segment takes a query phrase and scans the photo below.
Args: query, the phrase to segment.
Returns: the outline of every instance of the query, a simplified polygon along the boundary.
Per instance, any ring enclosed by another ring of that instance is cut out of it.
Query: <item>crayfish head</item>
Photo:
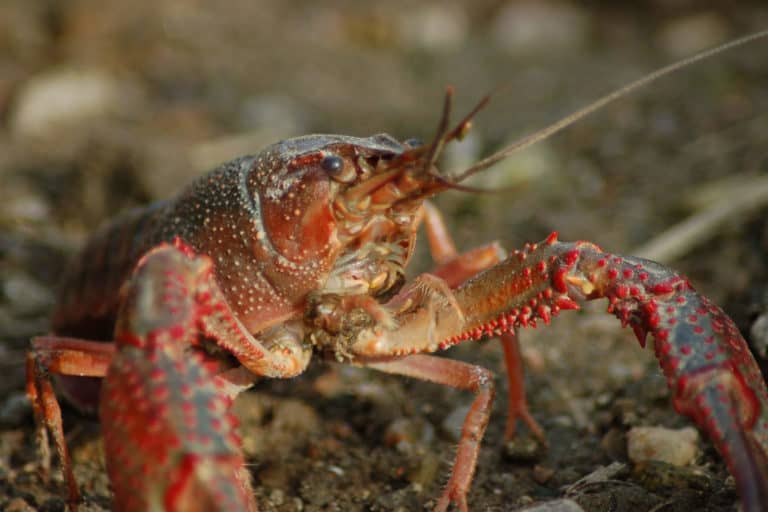
[[[302,187],[311,182],[307,169],[312,166],[323,176],[322,184],[327,185],[317,203],[330,206],[331,220],[323,224],[334,227],[326,239],[334,239],[338,249],[328,279],[319,294],[366,295],[382,300],[396,292],[404,280],[404,269],[412,255],[424,200],[444,190],[460,187],[438,172],[435,163],[446,144],[463,137],[468,130],[475,115],[487,102],[487,97],[453,128],[449,127],[452,92],[449,88],[438,130],[430,144],[409,141],[401,143],[385,133],[364,138],[331,135],[316,135],[285,141],[292,148],[303,148],[300,152],[291,149],[294,155],[288,168],[303,169]],[[313,232],[317,234],[319,222],[313,222]]]
[[[376,295],[393,288],[403,275],[402,268],[410,255],[423,194],[418,184],[423,166],[414,148],[387,135],[381,134],[366,138],[337,135],[312,135],[285,140],[268,148],[256,157],[246,177],[248,196],[254,200],[251,209],[259,229],[253,236],[254,251],[261,262],[274,260],[275,266],[297,268],[303,272],[300,284],[290,275],[296,301],[307,291],[324,291],[329,287],[346,295],[357,294]]]

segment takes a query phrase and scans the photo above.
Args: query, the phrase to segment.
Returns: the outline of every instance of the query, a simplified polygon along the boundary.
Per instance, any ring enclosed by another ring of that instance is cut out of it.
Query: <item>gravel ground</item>
[[[480,115],[471,136],[444,156],[443,168],[458,169],[503,143],[542,126],[617,87],[683,55],[768,26],[768,10],[758,2],[651,1],[616,7],[610,2],[392,2],[383,3],[233,0],[226,8],[199,1],[52,1],[5,0],[0,5],[0,364],[0,503],[3,510],[63,510],[61,478],[44,485],[37,473],[30,407],[23,396],[23,360],[29,337],[46,332],[57,280],[67,259],[97,225],[120,210],[168,196],[190,179],[221,162],[292,135],[316,132],[431,137],[446,84],[457,88],[457,112],[466,111],[482,94],[498,88],[491,107]],[[559,230],[562,239],[587,239],[628,255],[696,212],[726,203],[738,205],[764,182],[768,166],[768,42],[757,42],[683,70],[484,173],[472,184],[503,190],[495,194],[448,193],[437,199],[462,249],[496,239],[510,249]],[[579,314],[564,315],[547,328],[522,333],[530,407],[548,435],[549,450],[538,448],[524,429],[514,445],[503,446],[505,386],[502,378],[469,499],[472,510],[508,511],[568,496],[586,511],[734,511],[737,503],[733,482],[710,443],[702,438],[690,465],[632,464],[627,458],[627,432],[638,426],[688,427],[691,423],[674,413],[657,363],[598,304]],[[298,379],[262,382],[235,402],[258,501],[262,511],[429,511],[445,481],[461,420],[472,397],[466,393],[349,367],[318,363]],[[768,303],[766,208],[757,206],[707,228],[699,241],[661,259],[690,276],[698,289],[726,308],[746,334]],[[109,510],[110,500],[97,421],[67,409],[64,420],[87,510]],[[474,362],[504,375],[499,343],[490,340],[454,347],[445,356]],[[425,249],[415,257],[413,275],[431,266]]]

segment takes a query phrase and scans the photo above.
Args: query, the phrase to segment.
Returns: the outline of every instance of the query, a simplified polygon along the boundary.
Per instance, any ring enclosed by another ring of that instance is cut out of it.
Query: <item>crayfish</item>
[[[229,161],[185,188],[175,198],[125,213],[96,233],[69,269],[52,323],[52,335],[34,339],[28,357],[28,390],[39,426],[44,468],[49,465],[48,436],[52,436],[68,487],[70,507],[75,508],[80,498],[65,440],[51,376],[55,376],[63,395],[82,409],[99,410],[116,510],[257,510],[229,407],[233,397],[260,377],[289,378],[304,372],[313,356],[448,385],[475,393],[465,419],[451,474],[434,510],[469,509],[467,497],[494,396],[494,375],[481,367],[431,354],[466,340],[498,335],[502,340],[512,384],[520,390],[515,331],[536,326],[591,299],[607,298],[609,311],[633,331],[642,346],[650,337],[680,413],[690,416],[712,439],[734,476],[746,511],[768,509],[768,389],[744,339],[723,311],[697,292],[686,278],[655,262],[610,253],[589,242],[561,243],[556,234],[508,254],[494,243],[460,254],[455,248],[437,210],[426,201],[443,190],[467,188],[458,182],[527,145],[549,135],[616,98],[709,52],[660,70],[476,164],[451,180],[434,167],[444,145],[462,137],[484,102],[451,128],[449,92],[437,133],[430,143],[400,142],[385,134],[364,138],[335,135],[312,135],[280,141],[257,154]],[[437,268],[408,282],[404,275],[423,222]],[[510,401],[506,436],[511,437],[520,418],[543,440],[544,434],[519,397]]]

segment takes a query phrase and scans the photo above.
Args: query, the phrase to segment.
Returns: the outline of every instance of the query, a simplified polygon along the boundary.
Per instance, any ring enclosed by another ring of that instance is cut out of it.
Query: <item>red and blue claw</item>
[[[588,242],[563,243],[553,234],[540,244],[527,244],[523,250],[513,252],[506,260],[479,274],[456,289],[456,298],[463,310],[467,321],[458,334],[451,335],[440,346],[488,335],[498,335],[520,327],[535,326],[538,320],[546,323],[563,309],[577,309],[582,301],[604,298],[609,302],[608,311],[616,316],[624,326],[632,328],[642,347],[649,335],[653,340],[655,351],[673,394],[673,403],[677,411],[690,417],[708,434],[724,458],[736,482],[746,512],[768,511],[768,391],[763,377],[746,343],[731,319],[718,307],[696,292],[687,279],[658,263],[638,258],[611,254]]]
[[[768,391],[763,377],[745,341],[731,319],[717,306],[695,291],[687,279],[657,263],[639,258],[618,256],[604,252],[590,243],[578,242],[574,244],[561,244],[565,255],[576,254],[579,258],[566,270],[565,281],[571,295],[582,295],[585,299],[608,298],[608,310],[634,331],[641,345],[645,346],[647,335],[653,339],[655,352],[673,394],[673,403],[677,411],[690,417],[708,434],[724,458],[735,480],[746,511],[768,511]]]
[[[230,411],[230,399],[218,384],[214,374],[191,348],[198,331],[201,317],[212,306],[206,287],[211,281],[211,261],[206,257],[197,257],[184,248],[163,244],[144,256],[124,292],[115,335],[117,349],[103,382],[100,409],[108,471],[114,494],[114,511],[152,510],[256,512],[256,506],[235,430],[236,422]]]

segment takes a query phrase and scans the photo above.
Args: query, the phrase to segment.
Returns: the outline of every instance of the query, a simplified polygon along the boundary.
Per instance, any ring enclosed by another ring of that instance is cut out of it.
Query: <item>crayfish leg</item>
[[[522,421],[541,444],[547,446],[547,438],[542,428],[530,413],[527,402],[524,378],[524,368],[516,332],[504,333],[499,337],[503,348],[509,395],[507,404],[508,408],[505,430],[505,440],[509,441],[515,437],[518,418]]]
[[[367,366],[383,372],[411,377],[473,392],[475,397],[465,418],[450,478],[435,508],[435,512],[445,512],[451,503],[456,503],[462,512],[468,512],[467,495],[476,467],[481,442],[488,423],[495,391],[494,376],[492,372],[484,368],[463,362],[429,355],[413,355],[404,358],[385,361],[360,361]]]
[[[31,403],[37,427],[37,441],[43,476],[47,480],[50,470],[50,434],[59,460],[68,490],[67,504],[70,510],[76,510],[81,497],[72,468],[72,463],[64,435],[61,409],[51,381],[51,374],[70,377],[75,380],[83,380],[79,377],[101,377],[105,375],[115,347],[109,343],[96,342],[64,337],[47,336],[33,339],[26,359],[26,391]]]

